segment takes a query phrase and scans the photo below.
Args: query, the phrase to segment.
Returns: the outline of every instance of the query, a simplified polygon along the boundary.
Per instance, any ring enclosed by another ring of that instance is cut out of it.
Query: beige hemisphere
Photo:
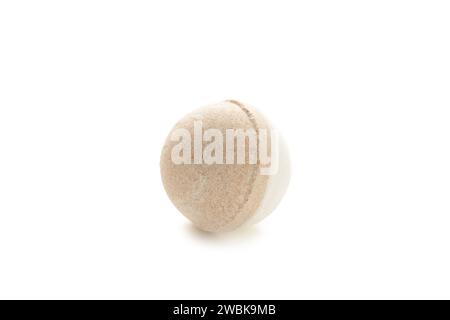
[[[180,164],[176,165],[171,160],[171,149],[179,142],[170,140],[170,133],[162,150],[160,165],[162,180],[168,196],[177,208],[200,229],[213,232],[229,231],[237,228],[255,214],[264,196],[269,177],[259,174],[260,163],[254,164]],[[176,124],[172,131],[179,128],[187,129],[194,137],[194,121],[201,120],[203,125],[203,130],[213,128],[221,130],[225,137],[225,129],[253,129],[257,131],[262,128],[270,129],[267,123],[252,107],[230,100],[201,108],[187,115]]]

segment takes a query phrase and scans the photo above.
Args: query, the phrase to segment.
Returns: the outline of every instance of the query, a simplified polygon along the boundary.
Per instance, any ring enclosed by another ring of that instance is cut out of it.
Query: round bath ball
[[[263,115],[250,106],[234,100],[229,100],[201,108],[187,115],[178,122],[168,136],[162,151],[160,165],[163,184],[170,199],[180,212],[192,221],[194,225],[205,231],[214,232],[231,231],[241,226],[255,223],[260,221],[275,209],[287,188],[290,172],[289,158],[286,146],[278,131],[274,129]]]

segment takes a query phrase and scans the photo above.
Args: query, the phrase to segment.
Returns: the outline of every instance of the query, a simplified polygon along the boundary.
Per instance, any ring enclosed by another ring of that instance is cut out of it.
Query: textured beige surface
[[[267,184],[268,176],[259,174],[259,164],[185,164],[175,165],[171,160],[171,148],[179,142],[170,141],[170,133],[162,150],[160,165],[162,180],[168,196],[177,208],[200,229],[213,232],[230,231],[240,226],[255,213],[264,196]],[[225,137],[225,129],[255,129],[257,133],[260,128],[269,128],[267,122],[251,107],[236,101],[229,100],[199,109],[187,115],[177,123],[173,129],[184,128],[188,130],[193,138],[194,120],[202,120],[204,130],[212,128],[221,130]]]

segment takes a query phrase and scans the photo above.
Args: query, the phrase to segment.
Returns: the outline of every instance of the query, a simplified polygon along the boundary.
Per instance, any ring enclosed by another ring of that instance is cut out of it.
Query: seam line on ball
[[[248,186],[245,194],[243,203],[238,207],[238,212],[240,212],[248,202],[258,175],[259,165],[259,158],[257,162],[256,170],[253,170],[251,177],[251,181]],[[235,105],[240,108],[242,112],[246,114],[246,115],[253,127],[256,132],[257,136],[259,136],[259,129],[253,113],[240,102],[236,100],[227,100],[225,101]],[[257,150],[259,150],[259,139],[257,139]],[[249,219],[255,212],[246,218]],[[237,214],[234,218],[240,215]],[[234,219],[229,222],[232,223]]]

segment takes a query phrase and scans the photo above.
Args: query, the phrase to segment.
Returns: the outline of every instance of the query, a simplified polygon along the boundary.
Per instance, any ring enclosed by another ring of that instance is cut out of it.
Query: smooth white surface
[[[0,1],[0,298],[435,298],[450,298],[450,145],[450,3],[446,1],[190,1]],[[232,235],[212,236],[197,232],[171,204],[160,182],[159,155],[166,136],[178,118],[198,107],[228,99],[238,99],[258,107],[281,129],[288,143],[292,162],[292,178],[286,195],[274,213],[252,229]]]
[[[275,174],[270,175],[267,184],[264,197],[259,207],[252,217],[246,221],[243,227],[245,227],[259,223],[269,216],[276,208],[283,198],[287,190],[289,184],[291,172],[291,167],[288,148],[285,139],[277,130],[277,139],[278,147],[272,150],[271,166],[277,166],[278,168]],[[275,152],[277,152],[278,156],[274,156]]]

